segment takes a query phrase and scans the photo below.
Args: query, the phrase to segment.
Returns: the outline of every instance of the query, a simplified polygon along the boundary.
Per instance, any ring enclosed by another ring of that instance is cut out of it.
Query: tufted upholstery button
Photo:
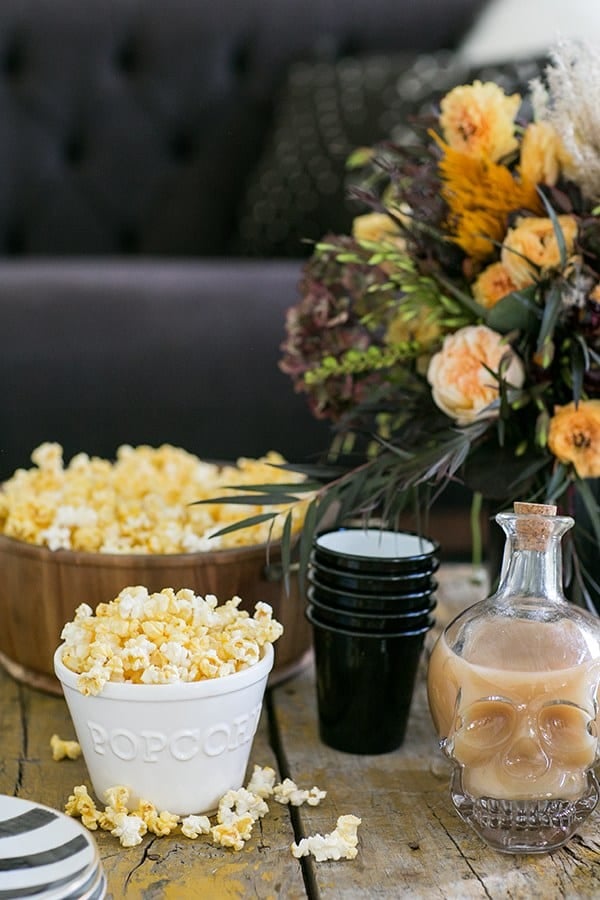
[[[123,254],[134,254],[139,252],[140,244],[140,236],[136,229],[131,225],[123,225],[119,230],[117,238],[119,251]]]
[[[232,69],[238,78],[244,76],[250,71],[250,51],[247,43],[243,43],[234,48],[232,56]]]
[[[184,131],[174,133],[169,140],[168,145],[169,154],[173,160],[179,163],[185,163],[190,161],[193,157],[197,147],[197,143],[195,138],[190,132]]]
[[[10,256],[17,256],[25,253],[26,249],[25,231],[21,222],[14,222],[7,230],[5,237],[5,251]]]
[[[139,48],[136,40],[133,36],[129,36],[119,47],[115,55],[115,61],[117,68],[127,75],[133,74],[139,66]]]
[[[63,148],[63,156],[66,162],[71,166],[75,167],[81,164],[85,157],[86,153],[86,149],[85,140],[82,134],[75,132],[65,141]]]
[[[23,45],[21,41],[15,38],[7,45],[2,62],[2,66],[5,74],[10,80],[17,80],[23,72],[25,60],[25,54]]]

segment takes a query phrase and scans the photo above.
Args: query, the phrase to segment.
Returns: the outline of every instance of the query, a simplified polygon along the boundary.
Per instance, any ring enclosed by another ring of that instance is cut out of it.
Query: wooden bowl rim
[[[0,551],[10,552],[18,556],[32,557],[45,562],[70,565],[115,568],[125,568],[137,564],[146,568],[158,568],[168,566],[195,566],[206,563],[224,565],[240,560],[263,556],[267,565],[270,561],[270,556],[279,557],[281,544],[279,540],[265,543],[206,551],[167,554],[145,553],[105,553],[93,551],[68,550],[64,549],[52,550],[47,547],[0,534]]]

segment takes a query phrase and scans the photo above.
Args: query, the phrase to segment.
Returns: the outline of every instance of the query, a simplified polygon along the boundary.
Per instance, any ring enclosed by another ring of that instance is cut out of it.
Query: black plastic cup
[[[336,608],[368,613],[376,613],[381,612],[393,614],[400,614],[414,609],[421,610],[428,606],[438,584],[434,581],[429,589],[415,593],[397,594],[361,594],[323,584],[317,576],[317,569],[308,572],[307,580],[315,596],[321,602]]]
[[[432,624],[431,614],[435,608],[436,602],[434,597],[426,608],[419,610],[412,610],[396,614],[355,612],[350,610],[343,610],[321,603],[313,590],[309,589],[308,596],[311,615],[320,622],[344,629],[380,633],[398,633],[416,629]]]
[[[421,628],[426,625],[431,626],[435,621],[431,615],[435,607],[435,601],[428,610],[420,611],[414,611],[405,615],[376,615],[361,614],[337,610],[321,604],[312,597],[307,606],[313,618],[324,624],[345,630],[363,633],[388,634],[396,634]]]
[[[425,636],[429,630],[429,625],[416,630],[382,635],[352,632],[319,622],[308,608],[305,613],[313,626],[319,735],[322,742],[337,750],[357,754],[382,754],[398,749],[404,742],[417,673]]]
[[[345,570],[329,566],[317,560],[313,551],[309,559],[310,568],[322,584],[337,589],[364,595],[371,594],[407,594],[425,591],[436,585],[433,575],[439,565],[439,561],[435,559],[431,568],[423,573],[413,573],[397,575],[389,575],[373,572],[363,574],[359,572]]]
[[[438,564],[439,543],[431,539],[412,532],[401,532],[378,528],[343,528],[317,535],[313,543],[314,562],[335,569],[365,574],[372,573],[379,575],[425,574],[433,572]]]

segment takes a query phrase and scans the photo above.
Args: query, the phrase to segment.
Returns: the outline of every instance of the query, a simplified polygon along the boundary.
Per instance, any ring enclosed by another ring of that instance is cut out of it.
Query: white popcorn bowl
[[[95,794],[104,803],[107,788],[122,784],[130,789],[130,805],[135,806],[140,798],[150,801],[161,811],[166,810],[178,815],[207,814],[215,811],[222,794],[243,785],[254,736],[258,725],[268,676],[274,661],[273,645],[266,643],[260,659],[255,665],[234,674],[195,682],[158,685],[145,685],[108,682],[98,695],[83,695],[77,687],[77,675],[62,663],[63,643],[54,654],[54,669],[62,687]]]

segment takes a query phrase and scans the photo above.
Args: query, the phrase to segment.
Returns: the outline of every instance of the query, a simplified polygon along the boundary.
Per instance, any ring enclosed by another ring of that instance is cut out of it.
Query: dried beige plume
[[[597,100],[600,95],[600,51],[576,40],[561,40],[550,53],[552,62],[545,68],[544,81],[537,79],[530,84],[533,109],[536,120],[550,122],[557,131],[570,158],[569,164],[565,166],[565,174],[581,188],[584,197],[594,202],[600,200],[600,105]]]

